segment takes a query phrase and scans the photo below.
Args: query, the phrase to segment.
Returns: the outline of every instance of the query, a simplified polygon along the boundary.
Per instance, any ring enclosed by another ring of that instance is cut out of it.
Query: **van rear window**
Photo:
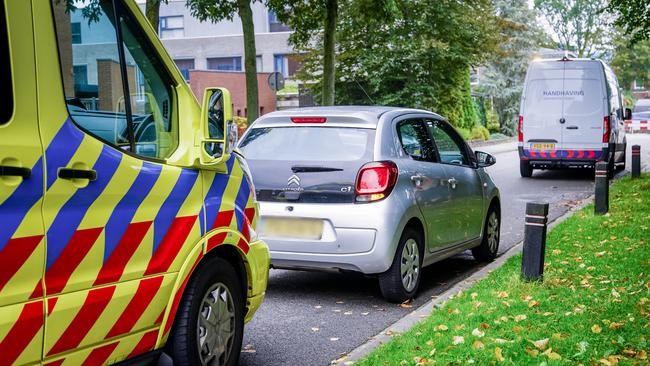
[[[4,6],[4,2],[0,0],[0,83],[0,125],[7,123],[13,114],[14,105],[13,96],[13,92],[10,57],[9,52],[8,33],[6,23],[6,18]]]

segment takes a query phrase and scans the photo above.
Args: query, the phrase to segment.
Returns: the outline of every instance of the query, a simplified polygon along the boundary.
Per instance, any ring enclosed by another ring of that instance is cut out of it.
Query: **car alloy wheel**
[[[499,219],[496,212],[492,211],[488,219],[487,236],[488,246],[491,252],[495,252],[498,250],[499,240]]]
[[[235,309],[232,295],[227,286],[222,283],[215,283],[205,294],[202,301],[198,316],[197,335],[198,348],[202,365],[224,365],[229,358],[232,350],[235,332]]]
[[[401,277],[404,288],[407,292],[413,291],[416,286],[420,271],[420,262],[418,244],[414,239],[408,239],[403,247],[401,261]]]

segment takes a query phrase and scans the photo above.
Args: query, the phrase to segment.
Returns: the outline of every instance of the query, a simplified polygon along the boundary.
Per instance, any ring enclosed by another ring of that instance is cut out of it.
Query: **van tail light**
[[[327,119],[326,117],[292,117],[291,120],[294,123],[325,123]]]
[[[523,142],[523,116],[520,115],[519,117],[518,128],[518,142]]]
[[[609,143],[610,139],[611,129],[610,124],[610,120],[609,116],[605,116],[603,122],[603,131],[602,142],[605,143]]]
[[[387,197],[393,189],[397,181],[398,173],[398,167],[393,161],[381,161],[379,162],[371,162],[366,164],[361,167],[358,173],[355,185],[356,202],[372,202],[381,200]]]

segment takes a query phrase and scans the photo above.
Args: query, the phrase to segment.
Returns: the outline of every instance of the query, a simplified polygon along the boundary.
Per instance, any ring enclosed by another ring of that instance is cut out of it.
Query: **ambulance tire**
[[[167,351],[172,358],[174,365],[188,366],[193,365],[212,364],[210,358],[218,357],[219,361],[214,364],[230,366],[236,365],[239,359],[243,337],[244,321],[244,299],[239,277],[232,265],[222,258],[215,257],[207,260],[197,268],[186,288],[179,306],[174,325],[167,343]]]
[[[532,176],[533,169],[531,166],[528,161],[520,160],[520,173],[521,177],[528,178]]]
[[[383,296],[387,301],[395,303],[401,303],[414,297],[418,290],[422,275],[422,270],[424,241],[422,233],[412,227],[407,227],[404,231],[401,237],[391,266],[389,270],[379,275],[379,283],[381,292]]]

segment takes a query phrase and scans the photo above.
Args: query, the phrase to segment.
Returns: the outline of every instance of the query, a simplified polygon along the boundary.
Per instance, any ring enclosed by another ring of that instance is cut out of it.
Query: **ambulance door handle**
[[[87,179],[94,182],[97,178],[97,174],[95,170],[84,170],[78,169],[62,168],[58,168],[58,177],[62,179],[70,180],[77,179]]]
[[[0,176],[16,176],[24,178],[22,179],[27,179],[30,177],[31,173],[31,169],[22,167],[6,166],[0,165]]]

